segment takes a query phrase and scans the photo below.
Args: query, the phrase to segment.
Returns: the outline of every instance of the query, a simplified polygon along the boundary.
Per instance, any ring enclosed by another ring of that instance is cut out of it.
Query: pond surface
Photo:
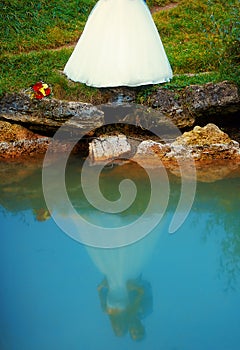
[[[88,247],[72,239],[61,230],[50,216],[43,197],[41,181],[41,167],[37,162],[27,166],[18,164],[1,165],[0,210],[1,224],[0,249],[0,349],[5,350],[71,350],[88,349],[101,350],[105,349],[184,350],[237,350],[240,346],[240,191],[240,177],[232,177],[211,183],[197,183],[197,191],[191,211],[183,225],[173,234],[167,233],[179,196],[179,179],[171,175],[171,192],[168,207],[163,219],[152,232],[136,243],[121,248],[107,249]],[[81,215],[90,220],[111,226],[129,223],[144,207],[148,197],[149,185],[145,175],[132,164],[105,169],[101,176],[102,190],[111,201],[117,199],[114,189],[125,173],[134,178],[138,187],[144,191],[135,204],[122,214],[105,214],[93,209],[85,200],[79,184],[81,161],[73,160],[66,174],[69,196]],[[66,216],[62,203],[56,201],[56,211]]]

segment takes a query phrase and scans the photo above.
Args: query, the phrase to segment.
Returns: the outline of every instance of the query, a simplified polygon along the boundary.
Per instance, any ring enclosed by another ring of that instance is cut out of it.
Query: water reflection
[[[56,229],[44,202],[41,186],[41,166],[34,164],[28,166],[11,164],[2,167],[0,191],[1,241],[0,267],[1,285],[0,345],[5,349],[32,350],[69,349],[69,344],[73,344],[71,350],[93,348],[99,350],[110,348],[115,350],[135,348],[157,350],[161,347],[167,350],[175,348],[191,350],[214,349],[212,348],[238,350],[240,341],[239,336],[240,242],[240,177],[234,177],[213,183],[199,183],[196,198],[188,220],[174,236],[167,235],[167,228],[179,196],[179,179],[171,177],[171,196],[165,220],[150,235],[133,245],[115,249],[100,249],[80,246]],[[132,173],[143,194],[147,194],[149,184],[139,169],[127,165],[106,170],[101,177],[102,187],[109,199],[116,199],[116,185],[125,173]],[[77,160],[69,165],[67,178],[69,195],[72,201],[86,218],[101,221],[102,214],[94,212],[82,196],[79,180],[81,163]],[[146,206],[144,198],[119,217],[119,222],[127,222]],[[64,214],[61,203],[56,203],[55,209]],[[112,215],[107,217],[109,221],[114,220]],[[5,340],[1,342],[1,331]]]
[[[128,332],[133,340],[138,341],[142,340],[145,335],[145,329],[141,320],[145,318],[152,310],[152,293],[150,284],[139,277],[138,279],[125,281],[124,289],[122,287],[117,290],[110,285],[107,279],[104,279],[98,287],[98,291],[102,309],[109,317],[112,328],[116,336],[120,337],[126,335]]]
[[[220,235],[222,254],[219,263],[220,274],[225,274],[228,280],[226,288],[234,288],[234,282],[240,271],[240,217],[239,213],[240,203],[240,188],[239,173],[233,176],[213,183],[198,183],[196,196],[192,211],[192,221],[193,233],[200,225],[202,239],[206,240],[214,234],[218,235],[217,230],[221,227],[224,231],[224,235]],[[37,221],[42,222],[50,219],[50,213],[45,203],[42,191],[41,177],[42,162],[37,160],[30,163],[0,163],[0,174],[1,178],[0,189],[0,211],[7,211],[15,214],[30,210]],[[106,215],[107,220],[104,224],[113,227],[122,223],[129,223],[146,208],[149,197],[149,182],[143,169],[128,164],[119,167],[107,169],[102,174],[100,184],[104,195],[111,200],[116,200],[118,193],[117,189],[120,182],[126,175],[131,173],[138,190],[138,198],[128,211],[124,211],[119,215]],[[73,204],[85,219],[99,224],[104,218],[102,214],[97,212],[84,198],[80,184],[81,160],[77,159],[72,159],[67,170],[66,178],[69,196]],[[180,182],[177,177],[171,176],[171,194],[166,216],[171,217],[175,210],[180,191]],[[61,203],[57,197],[54,210],[58,211],[60,216],[68,216]],[[130,277],[135,279],[137,274]]]
[[[118,336],[125,336],[128,332],[133,340],[142,340],[145,335],[145,329],[142,320],[146,318],[152,311],[152,292],[150,283],[142,278],[141,274],[144,267],[152,255],[157,243],[161,230],[157,230],[137,242],[137,243],[120,248],[110,249],[87,247],[86,248],[92,260],[104,277],[103,281],[98,285],[98,292],[103,312],[107,314],[110,320],[113,331]]]

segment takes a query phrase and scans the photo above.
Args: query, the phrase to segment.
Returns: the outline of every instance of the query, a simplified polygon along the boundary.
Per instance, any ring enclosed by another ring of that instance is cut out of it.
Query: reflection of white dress
[[[156,246],[160,232],[155,230],[137,242],[133,244],[119,248],[107,249],[88,247],[86,248],[91,258],[101,273],[106,277],[109,287],[109,291],[107,299],[107,306],[111,308],[124,309],[128,303],[127,281],[139,277],[145,265],[151,256]],[[164,223],[161,228],[164,230]]]
[[[168,81],[172,78],[172,72],[160,38],[150,12],[143,0],[99,0],[89,17],[83,32],[72,54],[65,67],[64,72],[70,80],[86,83],[87,85],[99,87],[124,86],[136,86],[160,83]]]

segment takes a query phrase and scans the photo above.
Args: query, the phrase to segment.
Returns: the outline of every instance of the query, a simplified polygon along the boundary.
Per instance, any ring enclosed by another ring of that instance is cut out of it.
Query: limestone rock
[[[136,116],[136,103],[139,98],[138,93],[142,91],[140,89],[126,89],[122,88],[112,89],[106,89],[109,102],[99,108],[87,103],[66,101],[62,101],[54,99],[44,99],[40,100],[30,99],[29,96],[23,93],[7,94],[0,99],[0,119],[6,121],[23,125],[29,129],[41,134],[49,136],[53,135],[60,126],[70,120],[68,127],[71,132],[80,131],[84,134],[91,129],[95,129],[107,123],[119,123],[124,122],[128,123],[133,120],[136,125],[138,122],[141,127],[154,132],[165,127],[166,121],[170,119],[179,129],[189,128],[195,125],[204,125],[209,122],[217,123],[220,126],[228,126],[232,127],[238,123],[237,113],[240,112],[240,96],[238,88],[235,84],[228,82],[221,82],[216,84],[210,83],[203,85],[192,85],[180,90],[173,91],[160,87],[151,91],[147,91],[148,95],[148,100],[143,102],[144,111],[138,110]],[[151,113],[148,113],[148,106],[152,107]]]
[[[237,86],[230,82],[224,81],[216,84],[210,83],[203,85],[192,85],[185,88],[182,94],[185,104],[190,112],[198,116],[206,115],[206,113],[209,115],[215,115],[235,113],[240,111],[240,95]]]
[[[49,137],[41,137],[28,130],[20,125],[10,123],[6,122],[0,121],[0,159],[8,159],[17,158],[21,156],[34,156],[45,153],[47,149],[49,142]]]
[[[139,145],[136,153],[132,159],[133,160],[139,163],[144,167],[154,167],[163,166],[168,169],[174,174],[178,176],[181,176],[180,170],[178,164],[179,160],[184,166],[185,172],[184,177],[192,176],[191,167],[194,165],[196,169],[199,180],[204,181],[214,181],[225,176],[239,166],[240,162],[240,148],[238,142],[232,140],[227,134],[223,132],[214,124],[209,124],[204,127],[197,126],[191,132],[186,132],[171,143],[167,143],[163,144],[149,140],[148,141],[144,141]]]
[[[193,130],[189,132],[185,132],[182,136],[178,137],[175,142],[172,143],[173,154],[177,157],[185,157],[185,153],[189,152],[194,159],[199,161],[214,160],[221,160],[225,159],[238,160],[240,159],[240,152],[239,143],[231,139],[227,134],[223,132],[215,125],[210,123],[203,127],[196,126]]]
[[[191,85],[179,91],[170,91],[160,87],[151,97],[151,105],[153,108],[157,108],[166,115],[171,118],[175,125],[181,129],[194,126],[195,125],[203,125],[210,121],[219,125],[226,125],[230,126],[237,122],[237,113],[240,113],[240,94],[237,85],[230,82],[225,81],[217,83],[210,83],[202,85]]]
[[[223,132],[214,124],[209,124],[204,127],[196,126],[191,132],[186,132],[180,136],[173,142],[168,142],[162,143],[151,140],[142,141],[137,147],[135,153],[125,135],[111,136],[107,136],[101,137],[92,141],[89,148],[89,154],[93,165],[103,161],[121,158],[132,154],[131,159],[147,167],[164,166],[168,168],[178,163],[178,161],[191,162],[196,161],[202,163],[227,160],[240,163],[240,148],[238,142],[232,140],[227,134]]]
[[[49,143],[49,138],[47,137],[40,137],[42,138],[37,138],[29,140],[22,140],[11,142],[0,142],[0,159],[6,159],[6,160],[19,158],[20,157],[35,157],[45,153],[48,147]]]
[[[156,90],[151,90],[148,100],[144,106],[134,104],[139,90],[135,89],[123,90],[121,88],[111,91],[109,103],[99,108],[87,103],[62,101],[51,99],[34,100],[25,94],[7,94],[0,99],[0,138],[1,144],[0,149],[1,157],[27,154],[27,146],[31,155],[46,148],[49,140],[31,132],[46,136],[52,136],[63,124],[67,135],[78,140],[92,129],[92,136],[95,130],[110,123],[132,124],[138,127],[139,131],[152,133],[160,136],[166,143],[156,144],[141,144],[136,153],[135,158],[145,158],[149,164],[152,158],[173,161],[177,158],[187,159],[192,156],[196,161],[216,159],[234,159],[239,158],[239,145],[215,126],[211,124],[205,128],[195,127],[193,131],[176,139],[178,131],[174,125],[183,130],[198,125],[205,125],[210,121],[224,127],[229,131],[229,127],[235,130],[230,132],[231,138],[239,140],[239,119],[237,114],[240,110],[240,98],[237,85],[227,82],[222,82],[217,84],[193,85],[178,91],[167,90],[161,87]],[[131,142],[125,140],[129,145],[123,147],[121,137],[115,140],[118,146],[114,146],[112,140],[109,145],[107,140],[102,151],[100,145],[93,146],[89,146],[93,160],[96,152],[96,159],[106,159],[118,157],[118,151],[116,147],[124,148],[119,154],[132,154],[136,151]],[[11,122],[11,126],[2,122]],[[60,149],[66,145],[60,145]],[[150,104],[153,108],[148,108]]]
[[[162,89],[164,88],[159,88],[153,95],[151,99],[153,108],[157,108],[163,113],[167,116],[171,118],[171,119],[178,128],[183,129],[181,128],[191,127],[195,123],[195,119],[193,115],[189,113],[189,111],[185,108],[184,104],[184,100],[182,98],[181,94],[170,90]]]
[[[203,127],[196,126],[192,131],[186,132],[182,135],[178,137],[174,143],[172,144],[173,146],[177,145],[202,146],[210,146],[214,144],[228,144],[232,142],[231,138],[225,133],[218,128],[215,124],[210,123]]]
[[[51,135],[56,132],[58,128],[67,122],[67,129],[72,132],[80,130],[83,134],[104,124],[104,119],[103,112],[90,104],[78,102],[71,102],[52,99],[46,99],[38,100],[32,99],[28,96],[22,93],[23,94],[6,94],[0,101],[0,116],[1,120],[8,121],[12,123],[20,123],[35,132],[46,135]]]
[[[136,105],[133,110],[128,113],[122,120],[125,123],[133,124],[141,128],[149,131],[157,135],[165,140],[167,139],[171,139],[176,137],[176,132],[179,133],[179,130],[176,130],[175,123],[173,123],[171,119],[165,114],[162,111],[150,108],[150,109],[145,106]]]
[[[14,124],[12,124],[8,122],[0,121],[0,142],[12,142],[27,139],[36,139],[37,137],[37,135],[25,128],[20,125]]]
[[[163,162],[169,159],[167,157],[168,154],[171,150],[170,144],[166,144],[157,142],[150,140],[145,140],[140,143],[138,147],[136,152],[132,158],[132,160],[138,163],[144,167],[153,168],[157,166],[162,166]]]
[[[128,157],[131,151],[131,147],[125,135],[120,134],[118,135],[102,136],[98,138],[93,140],[89,145],[89,157],[92,164],[98,164],[103,163],[106,161],[110,161],[119,158]]]

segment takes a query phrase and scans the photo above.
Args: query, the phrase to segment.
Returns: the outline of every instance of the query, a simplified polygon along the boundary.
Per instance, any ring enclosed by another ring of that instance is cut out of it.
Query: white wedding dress
[[[90,86],[101,87],[128,86],[136,86],[161,83],[169,81],[172,77],[172,71],[167,57],[158,32],[154,23],[150,12],[147,6],[143,0],[99,0],[90,15],[83,32],[75,48],[64,69],[64,72],[68,78],[76,82],[81,82]]]

